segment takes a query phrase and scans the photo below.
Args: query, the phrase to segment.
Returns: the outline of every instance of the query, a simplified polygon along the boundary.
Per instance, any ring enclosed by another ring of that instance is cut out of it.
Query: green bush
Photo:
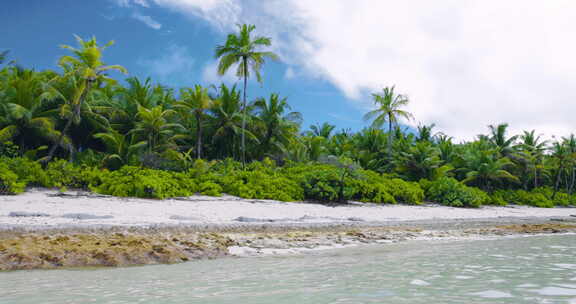
[[[501,190],[495,191],[494,195],[500,196],[506,203],[511,204],[527,205],[530,206],[546,208],[554,207],[555,206],[555,201],[560,203],[560,204],[564,204],[566,200],[568,200],[567,194],[563,194],[557,193],[557,200],[553,201],[551,198],[553,194],[553,190],[548,188],[538,188],[531,191],[519,190]]]
[[[45,171],[48,177],[49,181],[46,185],[48,187],[68,188],[89,190],[91,185],[95,186],[101,183],[101,171],[95,168],[86,166],[79,166],[64,160],[55,160],[48,164]]]
[[[253,171],[238,171],[222,177],[219,181],[226,193],[244,198],[255,199],[271,199],[283,201],[295,201],[304,199],[304,192],[297,182],[275,173],[255,167]]]
[[[19,157],[15,158],[1,158],[0,162],[7,164],[10,170],[15,173],[18,177],[19,181],[24,183],[28,186],[40,186],[49,187],[50,180],[48,176],[39,163],[23,157]]]
[[[172,197],[189,196],[195,193],[191,190],[196,187],[192,184],[183,176],[166,171],[150,169],[146,169],[130,166],[124,166],[119,170],[107,173],[102,176],[102,183],[98,186],[93,188],[94,191],[104,194],[125,197],[131,197],[154,198],[163,199]]]
[[[4,163],[0,163],[0,195],[17,194],[23,192],[25,188],[26,184],[23,182],[18,181],[18,175],[9,169],[9,167]]]
[[[288,179],[297,182],[302,190],[305,199],[323,201],[345,201],[352,198],[355,192],[352,184],[346,182],[346,177],[344,172],[340,169],[332,165],[314,164],[306,165],[301,164],[288,168],[284,170],[284,174]]]
[[[221,196],[222,192],[222,187],[218,184],[209,181],[205,181],[205,182],[200,183],[198,187],[199,190],[198,190],[200,194],[210,196]]]
[[[459,182],[453,178],[443,177],[431,182],[426,194],[428,200],[449,206],[458,207],[470,207],[475,208],[480,207],[483,203],[490,202],[490,197],[480,189],[469,187]]]

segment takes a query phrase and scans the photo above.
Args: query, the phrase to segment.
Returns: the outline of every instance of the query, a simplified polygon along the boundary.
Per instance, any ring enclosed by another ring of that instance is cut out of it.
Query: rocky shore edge
[[[373,244],[380,244],[416,240],[475,239],[489,237],[541,234],[576,233],[576,217],[556,217],[552,218],[483,219],[475,220],[411,221],[407,222],[381,223],[306,225],[254,224],[250,225],[189,227],[181,226],[130,227],[42,229],[37,230],[25,229],[8,229],[0,230],[0,271],[35,269],[48,269],[86,267],[118,267],[139,265],[180,263],[200,259],[210,259],[233,256],[255,256],[275,254],[295,254],[315,250]]]

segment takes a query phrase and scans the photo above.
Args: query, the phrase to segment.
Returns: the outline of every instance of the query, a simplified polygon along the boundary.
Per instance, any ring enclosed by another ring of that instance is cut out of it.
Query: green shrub
[[[192,189],[197,187],[191,184],[187,184],[184,176],[161,170],[146,169],[130,166],[124,166],[119,170],[107,173],[102,176],[102,183],[98,186],[93,188],[94,191],[105,194],[124,197],[131,197],[154,198],[163,199],[172,197],[189,196],[193,194]]]
[[[295,201],[304,199],[304,194],[303,190],[298,183],[272,171],[255,166],[250,169],[255,171],[239,171],[226,175],[219,179],[219,182],[222,187],[224,192],[233,195],[250,199],[271,199],[283,201]]]
[[[491,205],[502,206],[506,206],[507,204],[507,203],[502,196],[497,193],[492,193],[494,194],[490,195],[490,203]]]
[[[211,196],[221,196],[222,192],[222,187],[218,184],[208,181],[204,181],[206,182],[203,182],[198,185],[199,193],[204,195]]]
[[[547,188],[538,188],[531,191],[519,190],[501,190],[495,191],[494,195],[500,196],[506,203],[511,204],[527,205],[530,206],[546,208],[554,207],[555,203],[551,199],[553,193],[551,189]],[[565,200],[567,198],[560,195],[561,199]],[[557,193],[557,195],[561,193]]]
[[[17,194],[23,192],[25,188],[26,184],[23,182],[18,181],[18,175],[9,169],[9,167],[4,163],[0,163],[0,195]]]
[[[15,158],[1,158],[0,162],[7,164],[10,170],[16,174],[17,174],[19,181],[24,183],[28,186],[49,186],[49,178],[45,171],[44,171],[39,163],[23,157],[19,157]]]
[[[482,203],[490,202],[489,196],[484,192],[479,189],[466,186],[455,179],[446,177],[442,177],[432,182],[426,193],[427,199],[444,205],[456,207],[472,207],[476,208],[481,206]]]
[[[64,160],[55,160],[48,164],[45,170],[49,180],[46,184],[47,187],[69,188],[89,190],[91,183],[93,186],[99,184],[100,178],[99,170],[92,167],[84,166],[78,166]]]
[[[417,183],[405,181],[401,179],[395,178],[393,179],[383,179],[382,183],[389,193],[399,202],[409,204],[419,204],[423,202],[424,196],[424,192]]]
[[[288,179],[297,182],[302,190],[305,199],[323,201],[344,201],[352,198],[354,193],[353,186],[346,182],[346,178],[341,169],[331,165],[314,164],[306,165],[301,164],[284,170],[284,174]]]
[[[20,148],[12,142],[10,141],[6,141],[4,142],[0,142],[0,157],[15,158],[19,156],[20,154]]]

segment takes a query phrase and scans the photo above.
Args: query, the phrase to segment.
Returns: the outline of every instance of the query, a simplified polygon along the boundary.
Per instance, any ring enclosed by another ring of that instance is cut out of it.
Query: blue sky
[[[25,1],[11,1],[5,4],[0,15],[0,36],[2,40],[0,49],[10,49],[10,59],[16,59],[19,64],[37,69],[57,69],[57,59],[67,52],[58,46],[62,44],[75,45],[74,34],[84,37],[96,36],[101,43],[114,39],[115,45],[106,50],[104,58],[107,64],[120,64],[127,68],[131,76],[148,77],[167,86],[178,88],[199,83],[206,85],[222,82],[234,83],[238,80],[231,75],[221,78],[216,75],[213,55],[215,46],[224,42],[227,31],[213,26],[202,17],[192,17],[156,6],[147,8],[136,5],[125,7],[114,1],[101,0],[97,1],[61,0],[54,1],[29,0]],[[263,67],[264,81],[262,85],[251,81],[248,92],[250,97],[266,96],[273,92],[287,97],[293,109],[302,113],[304,117],[303,130],[313,124],[327,121],[341,128],[360,129],[366,124],[361,120],[364,111],[351,102],[329,82],[320,78],[302,77],[291,77],[288,66],[282,62],[269,62]],[[139,16],[148,16],[143,22]],[[117,79],[123,77],[116,74]]]
[[[460,139],[469,139],[488,131],[487,124],[509,123],[511,133],[535,129],[538,134],[564,136],[576,131],[573,117],[576,112],[576,37],[573,32],[576,27],[576,0],[438,0],[354,0],[142,0],[20,0],[4,1],[0,15],[0,49],[10,49],[12,58],[26,66],[39,69],[56,68],[57,58],[65,53],[57,45],[74,43],[73,33],[86,38],[94,34],[102,43],[115,39],[116,45],[105,52],[106,63],[125,65],[132,76],[149,77],[165,85],[176,87],[237,81],[233,76],[215,77],[214,46],[224,42],[226,34],[236,30],[236,23],[256,24],[258,34],[272,37],[274,51],[281,56],[283,62],[267,64],[264,68],[264,85],[251,82],[248,93],[252,98],[275,92],[287,97],[294,110],[304,113],[304,129],[311,124],[327,121],[341,128],[359,129],[367,125],[361,118],[372,106],[370,94],[396,84],[396,90],[411,99],[407,108],[417,119],[403,123],[411,125],[436,123],[436,129]]]

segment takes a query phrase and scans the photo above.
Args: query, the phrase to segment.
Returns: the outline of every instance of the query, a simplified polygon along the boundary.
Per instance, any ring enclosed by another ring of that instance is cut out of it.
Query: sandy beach
[[[110,197],[84,192],[72,192],[60,193],[53,190],[33,189],[16,196],[0,196],[0,228],[20,228],[33,229],[79,227],[83,228],[100,227],[143,227],[204,225],[267,224],[335,224],[339,223],[374,224],[388,224],[400,222],[423,221],[494,219],[501,218],[504,223],[506,219],[540,217],[565,217],[576,216],[576,208],[538,208],[522,206],[493,207],[487,206],[476,209],[457,208],[435,205],[408,206],[404,205],[381,205],[358,203],[331,206],[313,203],[248,200],[230,196],[217,197],[195,196],[177,199],[158,200]]]
[[[0,270],[43,269],[66,267],[120,266],[183,262],[195,259],[216,258],[226,256],[248,256],[300,254],[312,251],[370,244],[379,244],[412,240],[471,239],[516,235],[576,232],[576,208],[538,208],[522,206],[495,207],[487,206],[476,209],[455,208],[435,205],[380,205],[352,202],[342,205],[328,205],[309,202],[285,202],[242,199],[230,196],[216,197],[197,196],[164,200],[110,197],[84,192],[69,191],[64,193],[43,189],[31,189],[21,195],[13,196],[0,196]]]

